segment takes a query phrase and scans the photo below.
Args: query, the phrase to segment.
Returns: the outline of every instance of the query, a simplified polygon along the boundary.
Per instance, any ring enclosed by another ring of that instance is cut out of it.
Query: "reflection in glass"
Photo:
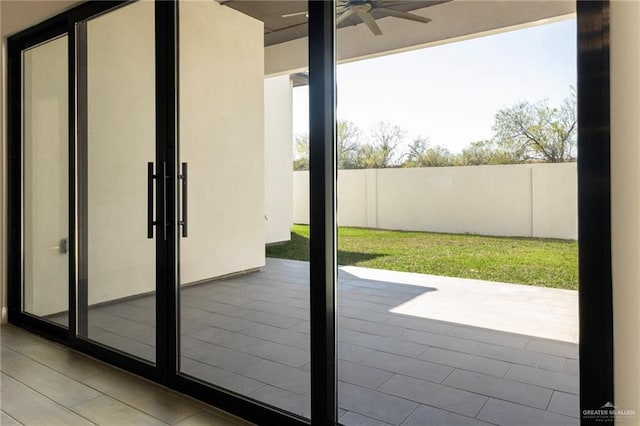
[[[188,165],[187,214],[188,236],[180,238],[180,373],[305,417],[310,416],[309,351],[309,296],[308,263],[265,257],[265,245],[291,239],[292,95],[291,70],[306,66],[306,16],[282,17],[293,6],[292,12],[305,11],[306,2],[184,2],[179,2],[179,122],[180,162]],[[296,25],[299,31],[291,34],[290,25]]]
[[[24,165],[24,272],[23,311],[68,326],[68,288],[69,282],[68,229],[68,64],[67,59],[68,37],[65,35],[54,40],[46,42],[23,52],[23,143]]]
[[[80,194],[81,236],[86,245],[81,248],[81,283],[86,283],[87,324],[85,337],[145,360],[155,361],[156,315],[155,240],[147,238],[147,163],[155,161],[155,77],[154,4],[148,0],[130,4],[86,22],[86,117],[79,116],[79,126],[86,119],[86,134],[79,135],[80,188],[86,185],[86,193]],[[79,96],[83,95],[83,87],[79,87]],[[78,34],[82,39],[82,27]]]

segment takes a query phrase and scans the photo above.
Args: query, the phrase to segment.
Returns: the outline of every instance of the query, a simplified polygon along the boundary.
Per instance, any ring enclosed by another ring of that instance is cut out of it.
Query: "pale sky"
[[[451,152],[458,152],[471,142],[490,138],[495,114],[499,109],[523,100],[534,102],[547,98],[551,105],[557,105],[570,94],[570,86],[576,86],[576,20],[572,19],[555,23],[454,43],[345,64],[338,66],[338,119],[352,120],[366,133],[375,121],[388,121],[399,125],[408,131],[407,143],[419,136],[428,137],[432,145],[446,146]],[[308,87],[294,88],[294,134],[308,132]]]

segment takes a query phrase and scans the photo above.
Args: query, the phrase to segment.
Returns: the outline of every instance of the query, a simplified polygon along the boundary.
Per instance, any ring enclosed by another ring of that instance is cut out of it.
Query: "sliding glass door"
[[[163,174],[162,166],[154,165],[156,154],[156,134],[154,2],[140,1],[76,24],[77,112],[77,197],[79,262],[78,267],[78,336],[101,344],[152,363],[156,358],[156,232],[147,233],[154,216],[154,176]]]
[[[431,62],[421,56],[459,41],[524,26],[572,18],[572,3],[547,2],[529,6],[440,1],[401,2],[331,1],[142,0],[135,2],[86,2],[8,39],[8,241],[9,321],[57,339],[75,349],[262,424],[360,424],[489,423],[506,424],[540,418],[549,424],[578,422],[578,400],[596,392],[578,381],[575,290],[538,289],[534,298],[529,287],[476,281],[479,268],[465,267],[467,274],[445,279],[432,266],[451,256],[451,243],[410,242],[411,270],[379,271],[392,263],[391,245],[365,242],[362,229],[351,230],[352,245],[338,246],[337,221],[342,226],[456,233],[481,233],[467,226],[469,218],[494,218],[482,232],[495,236],[575,238],[576,215],[568,222],[550,220],[551,207],[573,205],[575,191],[554,198],[548,195],[565,174],[535,175],[551,168],[536,163],[496,166],[446,168],[420,162],[452,157],[416,133],[404,141],[392,123],[369,126],[373,121],[396,120],[419,126],[450,102],[454,88],[469,87],[470,92],[455,104],[457,113],[496,74],[490,70],[481,83],[469,86],[466,68],[444,68],[457,61],[453,53]],[[588,231],[580,233],[580,255],[599,260],[581,268],[581,296],[608,281],[588,282],[608,265]],[[575,177],[575,167],[563,165],[574,181],[608,181],[608,169]],[[611,376],[607,355],[598,353],[584,365],[602,365],[605,380]],[[580,154],[583,167],[600,162],[589,157],[602,148],[583,145]],[[525,185],[513,204],[505,188],[519,182]],[[592,221],[608,230],[607,205]],[[580,61],[577,82],[584,100],[593,88],[580,79]],[[484,108],[482,104],[464,118],[468,128]],[[485,61],[472,45],[461,57]],[[495,64],[509,56],[487,46]],[[537,220],[532,203],[548,200]],[[580,208],[581,221],[601,204]],[[515,225],[531,230],[531,236],[510,232]],[[551,235],[564,223],[570,237]],[[340,77],[340,105],[336,105],[336,78]],[[490,252],[491,261],[514,248]],[[583,60],[590,48],[581,47],[576,54]],[[583,361],[592,346],[580,345]],[[455,188],[471,195],[451,198]],[[472,145],[481,150],[492,146],[488,141]],[[368,138],[356,126],[372,127]],[[507,216],[485,213],[500,207]],[[586,21],[578,13],[577,32]],[[608,188],[597,195],[608,200]],[[410,219],[419,229],[403,225]]]
[[[179,374],[305,417],[310,417],[309,284],[308,263],[265,258],[265,244],[289,240],[291,207],[292,84],[289,75],[268,76],[265,51],[284,48],[271,40],[263,23],[249,15],[259,5],[253,4],[181,1],[178,5],[178,107],[180,224],[179,241]],[[288,52],[306,66],[306,42]],[[306,19],[303,15],[292,20],[278,17],[284,25],[297,24],[306,32]],[[296,2],[297,11],[306,11],[306,2]],[[279,7],[278,2],[271,2],[268,7]]]

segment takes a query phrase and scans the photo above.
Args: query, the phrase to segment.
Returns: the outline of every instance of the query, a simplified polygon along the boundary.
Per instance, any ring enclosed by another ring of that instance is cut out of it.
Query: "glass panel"
[[[342,425],[504,424],[579,424],[577,318],[577,210],[575,130],[576,38],[574,3],[546,3],[534,8],[522,2],[382,2],[338,1],[338,188],[339,262],[338,400]]]
[[[63,325],[68,326],[68,287],[69,283],[68,228],[68,39],[66,35],[23,51],[23,91],[24,215],[24,268],[23,311],[38,316]]]
[[[309,351],[309,285],[308,256],[308,232],[291,232],[292,186],[292,80],[289,76],[307,67],[306,2],[196,2],[184,1],[179,4],[179,112],[180,161],[188,164],[188,236],[180,239],[180,372],[197,379],[306,417],[310,416]],[[265,243],[268,256],[278,256],[277,243],[293,240],[301,252],[297,260],[265,258]],[[306,85],[306,74],[299,74],[296,81]],[[307,137],[308,124],[297,128]]]
[[[86,277],[80,276],[81,285],[86,284],[86,300],[79,302],[88,305],[86,337],[132,355],[151,361],[155,360],[156,330],[155,295],[156,287],[155,264],[156,240],[147,238],[147,163],[155,161],[155,75],[154,4],[148,0],[131,4],[86,22],[86,135],[79,135],[80,187],[85,180],[86,193],[81,195],[80,213],[87,226],[79,231],[86,246],[81,252],[81,271],[86,270]],[[81,129],[83,119],[81,110],[78,122]],[[81,51],[82,27],[78,30]],[[82,334],[83,324],[78,328]]]

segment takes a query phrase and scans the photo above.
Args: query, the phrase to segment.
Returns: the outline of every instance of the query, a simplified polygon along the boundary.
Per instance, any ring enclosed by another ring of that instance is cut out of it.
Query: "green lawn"
[[[338,230],[338,264],[457,277],[470,278],[577,290],[577,241],[531,238],[496,237],[418,232],[392,231],[345,227]],[[309,227],[305,225],[293,225],[290,242],[267,247],[267,257],[308,260]]]

